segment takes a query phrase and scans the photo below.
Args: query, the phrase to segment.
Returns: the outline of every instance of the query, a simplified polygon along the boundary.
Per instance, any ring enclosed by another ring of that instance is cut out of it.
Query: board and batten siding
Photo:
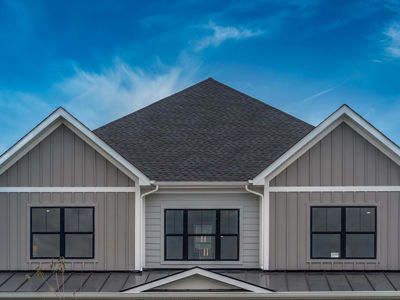
[[[116,167],[66,126],[61,125],[28,152],[0,176],[0,187],[44,187],[44,192],[0,192],[0,270],[33,270],[39,266],[44,270],[49,269],[51,260],[41,259],[30,259],[30,207],[37,206],[94,206],[95,218],[95,258],[78,260],[72,259],[66,259],[66,270],[135,270],[135,192],[106,191],[98,192],[79,192],[80,187],[134,187],[135,182]],[[76,192],[46,192],[45,187],[74,187],[79,188]]]
[[[0,193],[0,270],[33,270],[39,266],[42,270],[50,269],[51,260],[37,259],[30,259],[30,208],[37,206],[87,206],[94,207],[95,227],[95,258],[79,260],[66,259],[66,270],[134,270],[135,266],[134,261],[135,249],[134,245],[135,233],[135,193],[93,193],[89,192],[83,193],[43,193]]]
[[[188,192],[184,194],[154,194],[146,197],[145,202],[145,268],[183,268],[191,267],[198,265],[209,268],[259,268],[259,205],[260,205],[258,196],[245,193],[227,193],[213,194],[209,193],[197,194],[191,194]],[[177,208],[188,209],[193,208],[216,209],[222,209],[235,208],[240,209],[240,246],[239,261],[220,261],[206,262],[198,261],[194,262],[186,261],[164,261],[164,210],[170,208]]]
[[[400,192],[363,192],[270,192],[270,270],[398,270],[400,266]],[[389,185],[396,186],[400,185],[400,167],[347,125],[343,123],[335,129],[293,163],[270,182],[270,186],[382,186]],[[354,205],[363,206],[373,205],[377,207],[377,259],[310,259],[310,208],[317,205],[350,206]]]
[[[20,159],[0,176],[0,187],[15,187],[19,186],[30,187],[98,187],[135,186],[134,181],[127,176],[68,128],[64,125],[61,125]]]
[[[270,186],[377,186],[400,185],[400,167],[375,147],[346,124],[344,122],[315,145],[276,177],[270,181]]]

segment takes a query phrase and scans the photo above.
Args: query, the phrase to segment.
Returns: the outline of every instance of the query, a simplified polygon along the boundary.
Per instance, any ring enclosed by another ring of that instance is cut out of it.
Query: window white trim
[[[221,282],[227,284],[234,286],[247,291],[258,293],[267,293],[271,292],[271,290],[247,283],[230,277],[213,272],[197,267],[191,269],[169,276],[129,289],[122,292],[127,293],[139,293],[151,290],[160,286],[180,280],[191,276],[198,275]]]
[[[272,179],[275,176],[288,166],[339,125],[344,122],[365,138],[395,162],[400,165],[400,148],[364,119],[349,107],[347,105],[343,105],[336,111],[321,123],[313,130],[268,167],[253,179],[253,184],[258,185],[264,185],[264,178]]]
[[[70,192],[74,193],[79,192],[98,192],[104,193],[127,192],[131,192],[135,193],[138,189],[135,187],[0,187],[0,193],[8,193],[15,192],[19,193],[23,192],[32,193],[43,192],[48,192],[52,193],[59,192],[61,193]]]
[[[276,187],[269,187],[269,192],[400,192],[400,186],[278,186]]]
[[[108,159],[130,177],[132,178],[132,174],[139,178],[140,185],[150,185],[150,180],[144,174],[98,137],[89,129],[64,109],[60,107],[45,119],[0,157],[0,174],[4,173],[7,169],[42,140],[62,124],[64,124],[87,142],[91,146],[93,147]]]

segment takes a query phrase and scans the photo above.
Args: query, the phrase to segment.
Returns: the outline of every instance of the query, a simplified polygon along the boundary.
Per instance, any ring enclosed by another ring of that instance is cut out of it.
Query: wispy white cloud
[[[0,142],[0,154],[13,144],[41,121],[58,106],[63,106],[87,126],[92,129],[137,110],[182,89],[195,82],[194,77],[197,73],[199,65],[182,55],[178,63],[174,66],[166,66],[159,62],[152,72],[146,72],[141,69],[132,67],[117,58],[112,65],[98,72],[92,72],[76,67],[73,75],[57,83],[50,89],[39,94],[24,92],[4,90],[0,90],[0,127],[2,132]]]
[[[203,28],[205,28],[212,31],[212,34],[204,37],[199,40],[195,43],[195,50],[199,51],[210,46],[216,47],[225,41],[230,40],[241,40],[261,35],[265,33],[265,31],[258,29],[252,29],[243,27],[225,26],[217,26],[214,22],[210,21],[208,25]]]
[[[305,98],[300,101],[301,104],[304,104],[310,101],[320,97],[333,91],[337,89],[343,85],[345,83],[343,83],[336,86],[329,88],[325,89],[310,96]]]
[[[390,24],[386,30],[384,32],[386,39],[385,41],[386,45],[385,49],[387,54],[390,56],[398,58],[399,56],[400,58],[400,24],[399,22],[395,22],[391,24]]]
[[[183,65],[168,67],[163,67],[164,71],[154,72],[146,72],[138,68],[133,68],[124,62],[117,59],[113,65],[99,72],[91,72],[76,68],[75,74],[71,77],[55,85],[52,93],[60,96],[63,100],[65,107],[91,128],[96,127],[114,119],[120,117],[143,107],[169,95],[192,83],[193,73],[187,72]],[[190,70],[196,70],[195,66]]]

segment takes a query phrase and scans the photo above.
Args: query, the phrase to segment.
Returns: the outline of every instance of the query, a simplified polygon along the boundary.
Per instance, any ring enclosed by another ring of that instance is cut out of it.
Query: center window
[[[189,209],[185,210],[179,209],[167,209],[165,212],[165,260],[238,260],[239,254],[239,210],[235,209],[221,209],[215,210]]]

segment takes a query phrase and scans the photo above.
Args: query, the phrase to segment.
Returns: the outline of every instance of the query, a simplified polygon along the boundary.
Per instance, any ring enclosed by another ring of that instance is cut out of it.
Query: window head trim
[[[80,260],[95,259],[95,208],[92,206],[31,206],[29,214],[30,214],[30,222],[29,220],[30,228],[30,259],[34,260],[38,260],[57,259],[60,257],[67,259],[76,260]],[[60,209],[60,220],[59,231],[47,232],[43,232],[33,231],[32,228],[33,228],[32,223],[33,222],[32,213],[34,209]],[[78,231],[80,232],[66,231],[65,228],[65,209],[82,209],[81,208],[92,209],[92,231]],[[33,255],[33,234],[56,234],[60,235],[60,245],[59,247],[60,255],[55,257],[48,256],[44,256],[38,257]],[[92,235],[92,251],[91,256],[77,257],[71,257],[65,256],[65,237],[67,234],[82,235],[88,234]]]
[[[368,259],[373,260],[377,259],[377,206],[371,205],[364,205],[366,206],[358,205],[335,206],[331,205],[314,205],[310,207],[310,259],[335,260],[366,260]],[[375,214],[374,219],[374,231],[346,231],[346,208],[369,208],[374,209]],[[313,231],[313,208],[341,208],[341,231]],[[374,235],[374,257],[352,257],[346,255],[346,234],[359,234],[357,235],[366,234]],[[323,257],[313,256],[313,234],[327,234],[325,235],[334,234],[340,234],[340,250],[339,257]]]

